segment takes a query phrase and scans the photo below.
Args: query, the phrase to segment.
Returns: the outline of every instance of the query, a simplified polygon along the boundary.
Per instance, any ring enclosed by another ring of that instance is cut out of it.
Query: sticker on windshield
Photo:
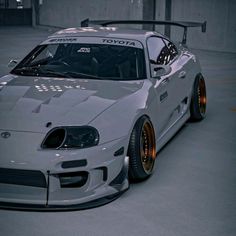
[[[117,39],[102,39],[102,42],[108,44],[116,45],[125,46],[134,46],[134,47],[136,46],[134,41],[127,40]]]
[[[77,51],[77,52],[86,53],[90,53],[90,48],[87,48],[83,47],[78,50]]]
[[[53,43],[62,43],[60,42],[66,43],[70,43],[75,42],[78,40],[75,38],[52,38],[54,39],[49,39],[48,42]]]
[[[139,41],[130,39],[111,38],[99,37],[86,37],[82,36],[84,37],[66,37],[50,38],[45,41],[41,43],[41,45],[48,44],[70,44],[70,43],[74,44],[78,43],[83,44],[87,44],[86,46],[89,44],[98,44],[111,45],[122,46],[139,48],[143,48],[142,44]],[[90,53],[90,48],[88,47],[82,47],[76,52],[81,53]]]

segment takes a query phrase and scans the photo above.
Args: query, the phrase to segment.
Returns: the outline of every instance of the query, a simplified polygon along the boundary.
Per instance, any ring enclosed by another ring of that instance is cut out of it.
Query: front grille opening
[[[65,139],[66,133],[65,129],[57,129],[53,131],[46,137],[46,138],[42,145],[43,148],[50,148],[54,149],[58,148],[62,146]]]
[[[68,161],[62,162],[62,165],[61,165],[63,169],[71,168],[84,167],[87,165],[87,160],[77,160],[73,161]]]
[[[45,177],[43,173],[39,171],[31,170],[12,169],[4,168],[0,168],[0,183],[7,184],[19,185],[26,186],[35,187],[46,188],[47,185]]]
[[[59,176],[61,188],[77,188],[81,187],[85,185],[88,179],[88,172],[82,171],[81,172],[77,172],[67,173],[59,174]]]

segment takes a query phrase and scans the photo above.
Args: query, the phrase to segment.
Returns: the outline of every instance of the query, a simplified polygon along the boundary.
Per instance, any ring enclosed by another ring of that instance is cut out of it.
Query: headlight
[[[46,136],[41,146],[44,149],[59,149],[78,148],[78,149],[91,147],[97,145],[99,141],[99,136],[98,132],[95,128],[88,126],[84,126],[80,127],[58,127],[51,130]]]

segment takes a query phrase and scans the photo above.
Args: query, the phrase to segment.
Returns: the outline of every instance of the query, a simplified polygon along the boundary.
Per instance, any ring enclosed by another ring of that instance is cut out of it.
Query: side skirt
[[[188,109],[178,120],[169,127],[166,131],[156,142],[157,152],[173,137],[176,133],[186,122],[189,118],[190,117],[190,113]]]

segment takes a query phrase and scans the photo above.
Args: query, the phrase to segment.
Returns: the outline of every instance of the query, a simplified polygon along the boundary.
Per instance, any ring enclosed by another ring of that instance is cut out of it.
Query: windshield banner
[[[126,39],[113,38],[99,37],[52,37],[41,43],[41,45],[50,44],[62,44],[75,43],[94,44],[99,44],[112,45],[123,46],[139,48],[143,49],[142,45],[139,41]]]

